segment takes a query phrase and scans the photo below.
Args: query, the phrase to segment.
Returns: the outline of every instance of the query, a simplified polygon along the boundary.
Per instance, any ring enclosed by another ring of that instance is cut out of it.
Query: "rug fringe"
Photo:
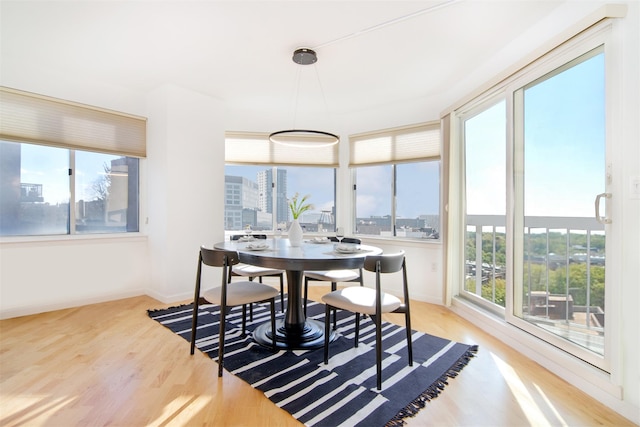
[[[458,360],[453,366],[420,395],[399,412],[390,420],[385,425],[385,427],[398,427],[406,424],[406,418],[414,417],[419,411],[425,407],[427,402],[437,397],[444,388],[448,384],[447,379],[456,377],[461,370],[465,367],[478,351],[478,346],[473,344]]]
[[[193,303],[189,303],[185,304],[181,304],[179,305],[162,308],[156,309],[147,309],[147,314],[150,316],[155,313],[157,312],[175,309],[183,309],[193,305],[191,304]]]

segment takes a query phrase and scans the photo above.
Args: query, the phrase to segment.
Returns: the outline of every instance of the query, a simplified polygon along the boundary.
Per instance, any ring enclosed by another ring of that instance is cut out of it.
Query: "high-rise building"
[[[247,225],[254,227],[258,225],[257,214],[259,208],[259,194],[258,185],[254,182],[244,177],[225,175],[225,230],[241,230]]]
[[[267,169],[257,173],[257,177],[259,192],[259,207],[264,212],[273,213],[274,208],[273,191],[274,186],[276,190],[276,196],[275,205],[277,213],[277,223],[287,222],[289,218],[289,211],[287,201],[287,171],[284,169],[277,169],[276,181],[274,182],[272,169]]]

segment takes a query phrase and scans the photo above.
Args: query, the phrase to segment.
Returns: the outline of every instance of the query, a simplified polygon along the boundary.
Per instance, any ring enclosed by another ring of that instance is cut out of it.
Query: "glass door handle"
[[[601,193],[596,196],[595,203],[595,219],[599,222],[603,224],[609,224],[612,222],[610,218],[602,217],[600,214],[600,201],[603,197],[607,199],[611,199],[612,195],[611,193]]]

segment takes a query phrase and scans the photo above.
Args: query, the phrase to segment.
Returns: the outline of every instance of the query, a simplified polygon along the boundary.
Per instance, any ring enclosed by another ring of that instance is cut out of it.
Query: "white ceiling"
[[[433,1],[167,1],[6,1],[1,2],[2,68],[4,86],[19,80],[18,72],[43,77],[66,75],[67,85],[94,82],[143,94],[168,83],[210,95],[224,102],[232,112],[266,112],[292,124],[310,114],[346,115],[387,106],[432,99],[441,102],[453,102],[457,86],[476,70],[484,68],[513,41],[566,2],[562,1],[501,0]],[[292,51],[298,47],[316,48],[319,60],[315,66],[301,66],[291,62]],[[298,73],[300,85],[297,109],[294,104]],[[437,105],[438,111],[448,105]]]

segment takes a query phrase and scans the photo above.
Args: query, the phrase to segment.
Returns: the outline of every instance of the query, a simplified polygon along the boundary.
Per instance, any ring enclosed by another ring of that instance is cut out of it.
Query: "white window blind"
[[[440,158],[440,121],[426,123],[365,133],[350,136],[350,161],[349,166],[359,166],[392,163],[435,160]]]
[[[225,162],[229,164],[236,164],[257,165],[264,164],[288,166],[317,166],[338,167],[338,144],[318,147],[304,147],[279,144],[270,142],[267,133],[233,132],[225,132]]]
[[[146,118],[126,114],[4,87],[0,87],[0,138],[15,142],[26,142],[72,149],[77,149],[137,157],[146,157]]]

